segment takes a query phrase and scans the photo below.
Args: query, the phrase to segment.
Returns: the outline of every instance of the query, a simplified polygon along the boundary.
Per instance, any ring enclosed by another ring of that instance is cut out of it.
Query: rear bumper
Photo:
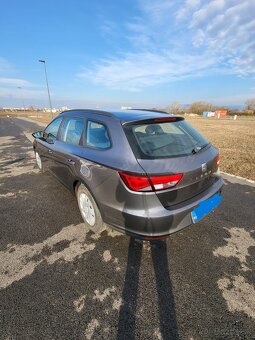
[[[134,212],[127,209],[121,212],[122,218],[122,223],[117,223],[114,221],[109,222],[105,221],[108,224],[113,228],[128,235],[147,240],[154,239],[162,239],[166,238],[171,234],[193,224],[191,216],[191,212],[200,202],[205,200],[217,193],[221,194],[222,188],[224,183],[222,178],[219,176],[212,186],[200,194],[196,196],[195,200],[185,202],[180,205],[173,206],[171,209],[165,209],[159,201],[158,205],[147,209],[139,209]]]

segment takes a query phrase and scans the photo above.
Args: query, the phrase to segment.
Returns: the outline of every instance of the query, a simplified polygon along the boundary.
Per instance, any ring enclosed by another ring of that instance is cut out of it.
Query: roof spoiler
[[[168,117],[158,117],[146,119],[130,121],[126,122],[125,121],[122,125],[133,125],[150,124],[158,124],[168,122],[175,122],[185,120],[183,117],[177,116],[172,116],[168,115]]]
[[[133,108],[131,109],[126,109],[129,110],[137,110],[141,111],[154,112],[159,113],[170,114],[167,112],[162,110],[152,109],[143,109],[137,108]]]

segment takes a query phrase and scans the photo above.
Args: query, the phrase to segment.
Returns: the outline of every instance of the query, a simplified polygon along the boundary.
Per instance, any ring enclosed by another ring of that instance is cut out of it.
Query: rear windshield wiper
[[[195,154],[199,152],[209,145],[209,143],[207,144],[202,145],[204,146],[197,146],[192,149],[192,153]]]

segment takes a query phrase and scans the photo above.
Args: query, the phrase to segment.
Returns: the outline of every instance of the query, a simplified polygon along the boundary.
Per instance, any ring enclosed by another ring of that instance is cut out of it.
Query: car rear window
[[[175,157],[189,155],[197,152],[210,143],[197,131],[193,127],[183,120],[179,121],[157,123],[141,124],[137,122],[133,125],[123,126],[131,146],[137,158],[150,159]]]

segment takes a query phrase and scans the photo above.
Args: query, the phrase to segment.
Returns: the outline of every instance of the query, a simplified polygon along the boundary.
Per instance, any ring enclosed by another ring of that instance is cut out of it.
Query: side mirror
[[[37,131],[33,133],[32,132],[32,136],[36,139],[39,139],[45,137],[43,135],[43,131]]]
[[[56,139],[56,137],[50,133],[47,133],[43,131],[37,131],[33,133],[32,132],[32,136],[36,139],[40,139],[44,141],[45,141],[50,144],[54,144],[54,143]]]
[[[50,133],[46,134],[48,133],[44,133],[44,139],[45,139],[47,143],[51,144],[55,144],[54,143],[56,139],[56,137]]]

